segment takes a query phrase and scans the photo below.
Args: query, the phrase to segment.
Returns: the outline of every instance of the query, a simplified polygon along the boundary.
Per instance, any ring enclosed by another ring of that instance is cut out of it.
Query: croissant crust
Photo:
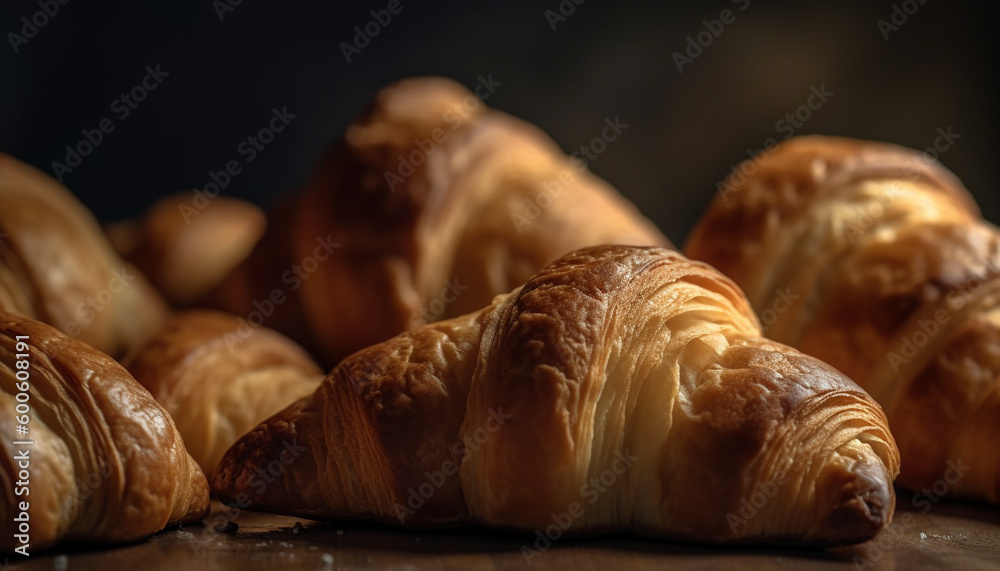
[[[687,242],[685,252],[722,270],[744,288],[755,309],[768,321],[767,336],[828,362],[857,382],[884,407],[903,456],[900,485],[918,492],[946,480],[948,498],[971,498],[1000,503],[1000,456],[995,448],[1000,435],[1000,320],[1000,230],[984,220],[968,192],[954,175],[925,153],[886,144],[825,137],[801,137],[784,142],[742,169],[751,175],[732,175]]]
[[[200,520],[208,511],[209,493],[205,476],[186,451],[170,417],[134,379],[110,357],[39,322],[0,311],[0,434],[4,460],[1,467],[3,513],[8,515],[0,525],[3,551],[14,550],[13,514],[20,513],[20,501],[29,502],[30,546],[32,552],[63,541],[99,543],[125,542],[143,538],[172,524]],[[27,354],[29,381],[27,434],[15,434],[15,428],[21,421],[15,413],[16,395],[20,393],[16,378],[18,354]],[[27,448],[29,461],[29,494],[14,496],[15,484],[23,467],[10,460]],[[26,336],[27,351],[17,345],[19,336]],[[12,442],[30,440],[32,445],[14,445]]]
[[[410,525],[452,525],[464,522],[528,531],[563,521],[568,535],[633,530],[646,535],[718,542],[790,541],[821,544],[858,542],[873,536],[890,521],[895,501],[891,483],[898,471],[898,453],[879,405],[846,377],[815,359],[760,337],[760,326],[738,287],[713,269],[665,249],[609,246],[585,249],[563,257],[482,311],[424,326],[357,353],[341,362],[316,391],[258,426],[227,451],[214,478],[213,489],[225,501],[250,501],[252,508],[326,519],[363,519]]]

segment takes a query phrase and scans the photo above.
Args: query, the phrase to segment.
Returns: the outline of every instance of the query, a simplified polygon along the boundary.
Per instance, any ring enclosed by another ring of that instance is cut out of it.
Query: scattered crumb
[[[345,532],[341,529],[342,530],[337,530],[337,536],[345,534],[343,533]]]
[[[921,540],[927,539],[927,537],[926,533],[922,532],[921,531],[920,536]]]
[[[334,557],[330,554],[328,553],[324,553],[321,558],[322,562],[326,565],[328,566],[332,565],[334,561]]]
[[[68,556],[64,555],[59,555],[54,558],[53,565],[55,571],[65,571],[68,567]]]
[[[267,543],[265,542],[261,542],[256,544],[257,547],[266,547]]]
[[[314,545],[310,545],[312,546],[309,546],[309,550],[318,550],[318,547]]]
[[[303,528],[302,523],[297,521],[293,527],[292,529],[292,533],[294,534],[298,534]]]
[[[234,534],[239,530],[239,525],[233,521],[229,521],[224,524],[217,524],[213,527],[217,532],[224,533]]]
[[[278,544],[282,547],[292,547],[292,544],[283,541]]]

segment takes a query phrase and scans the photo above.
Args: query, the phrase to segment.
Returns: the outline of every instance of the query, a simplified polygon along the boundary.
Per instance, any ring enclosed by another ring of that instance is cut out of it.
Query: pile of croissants
[[[102,227],[69,192],[45,173],[0,154],[0,477],[3,483],[0,546],[10,554],[29,536],[32,551],[70,543],[111,544],[141,539],[167,527],[206,519],[212,498],[245,509],[336,521],[364,520],[419,527],[477,525],[531,533],[558,524],[566,536],[627,531],[651,537],[714,543],[850,544],[870,540],[893,519],[896,486],[918,492],[948,476],[947,498],[1000,503],[1000,231],[985,220],[956,176],[918,152],[887,144],[825,137],[790,138],[734,170],[685,245],[686,258],[614,188],[573,161],[538,128],[481,104],[468,111],[469,92],[451,80],[418,77],[384,88],[300,189],[266,213],[240,200],[193,191],[164,198],[140,218]]]

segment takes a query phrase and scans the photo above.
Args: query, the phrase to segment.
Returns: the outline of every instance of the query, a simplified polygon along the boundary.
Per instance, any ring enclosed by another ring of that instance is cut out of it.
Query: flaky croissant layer
[[[135,380],[110,357],[41,323],[0,311],[0,443],[4,460],[0,462],[0,480],[4,491],[0,495],[0,547],[5,553],[28,544],[28,554],[65,540],[92,543],[126,542],[146,537],[172,524],[200,520],[208,512],[209,496],[206,478],[185,449],[171,418]],[[25,520],[15,521],[22,513]]]
[[[324,375],[303,349],[282,335],[265,328],[255,327],[237,316],[206,310],[189,310],[175,315],[124,360],[123,364],[166,410],[175,422],[188,450],[209,478],[225,451],[241,436],[262,421],[291,403],[313,392]]]
[[[1000,505],[1000,335],[1000,230],[983,220],[971,196],[953,174],[925,154],[888,144],[827,137],[802,137],[787,141],[754,160],[749,177],[732,177],[693,232],[685,248],[688,255],[716,266],[744,288],[755,309],[768,317],[767,335],[835,366],[866,389],[884,407],[903,458],[899,484],[916,491],[936,489],[934,497],[982,499]],[[796,300],[778,305],[780,291]],[[956,466],[969,466],[956,478]]]
[[[529,531],[556,525],[569,534],[631,530],[651,536],[722,542],[788,541],[821,544],[859,542],[873,536],[890,521],[894,505],[892,481],[898,473],[898,453],[880,408],[868,395],[836,370],[785,346],[761,339],[759,325],[740,289],[716,271],[665,249],[603,246],[566,255],[482,311],[418,328],[342,360],[315,392],[261,424],[227,451],[212,482],[219,497],[258,509],[325,519],[366,519],[406,525],[446,525],[466,522]]]

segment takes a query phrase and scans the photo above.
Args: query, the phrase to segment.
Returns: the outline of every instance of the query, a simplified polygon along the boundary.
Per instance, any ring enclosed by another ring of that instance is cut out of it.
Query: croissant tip
[[[846,544],[861,543],[874,537],[891,522],[895,503],[895,493],[889,480],[885,477],[879,478],[862,472],[857,474],[843,486],[826,518],[820,522],[809,535],[837,544]]]
[[[310,401],[310,397],[306,397],[285,408],[244,435],[226,451],[209,480],[211,491],[215,497],[225,503],[235,501],[243,506],[249,503],[252,509],[263,511],[292,508],[288,494],[290,487],[295,486],[286,480],[293,471],[300,467],[301,462],[296,461],[307,449],[302,434],[297,431],[296,423],[301,421],[300,414]]]
[[[241,438],[224,456],[208,480],[211,493],[217,498],[225,502],[233,500],[244,490],[243,480],[247,479],[244,473],[253,471],[252,459],[246,454],[245,445]]]

